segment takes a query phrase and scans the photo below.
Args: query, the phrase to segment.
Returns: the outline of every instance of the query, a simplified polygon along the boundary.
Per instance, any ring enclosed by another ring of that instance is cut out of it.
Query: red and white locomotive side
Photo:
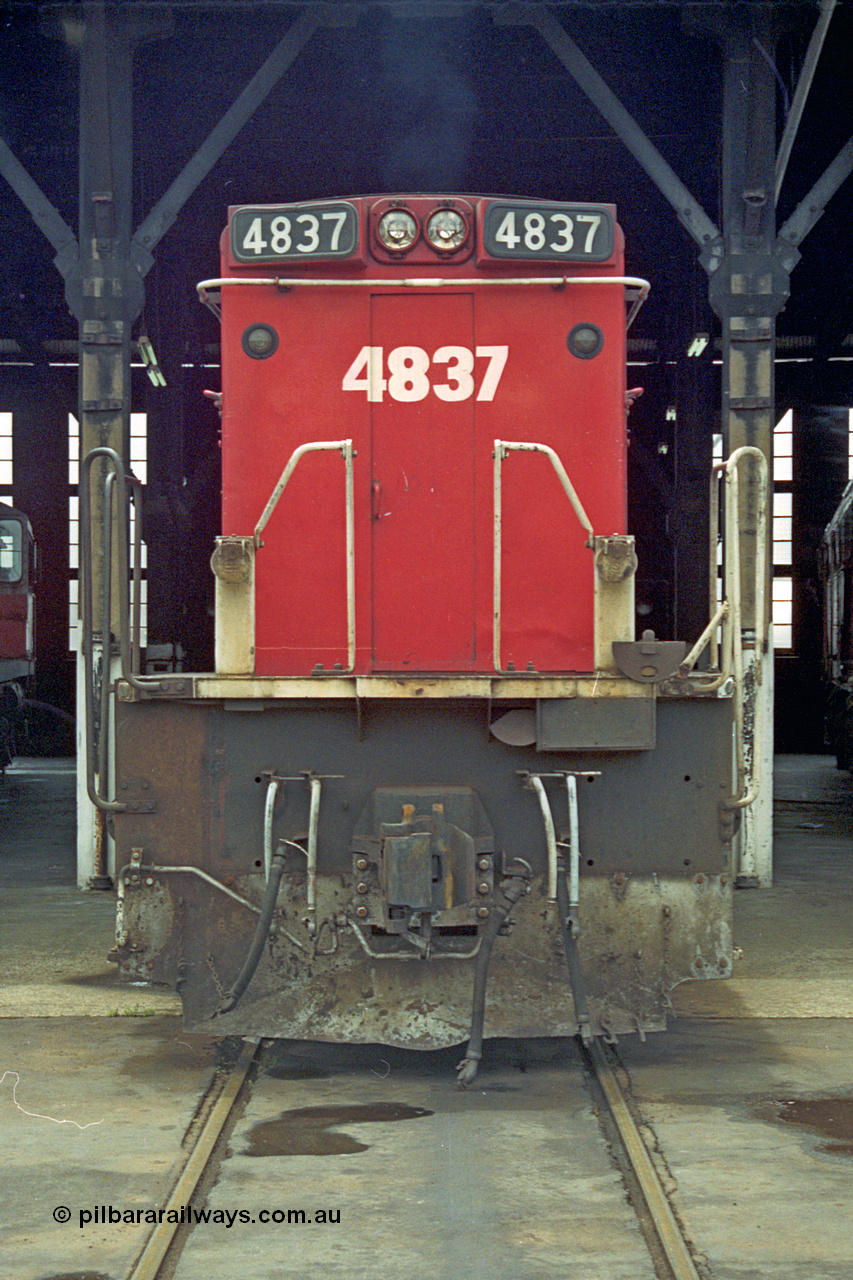
[[[732,727],[727,680],[673,679],[686,646],[634,636],[634,544],[626,529],[626,323],[648,286],[624,273],[623,240],[612,206],[468,196],[400,196],[232,208],[222,243],[221,276],[198,287],[222,321],[222,530],[211,562],[216,578],[216,672],[119,682],[114,817],[120,908],[116,958],[123,976],[173,982],[182,994],[187,1024],[268,1036],[373,1041],[428,1048],[471,1039],[462,1078],[474,1070],[482,1035],[555,1035],[663,1027],[669,989],[685,979],[731,972]]]
[[[25,689],[35,672],[35,545],[30,521],[23,512],[5,504],[0,504],[0,768],[9,763],[14,753],[14,731],[23,705]]]

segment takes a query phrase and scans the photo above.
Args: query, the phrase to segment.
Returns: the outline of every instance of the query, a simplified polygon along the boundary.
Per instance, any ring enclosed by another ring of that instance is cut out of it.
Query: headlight
[[[405,250],[411,247],[418,238],[419,228],[416,219],[407,211],[400,209],[392,209],[382,215],[379,221],[377,231],[378,237],[384,246],[392,250]]]
[[[432,214],[427,223],[426,230],[426,236],[431,245],[438,250],[449,251],[455,250],[466,241],[468,231],[467,224],[461,215],[454,210],[442,209]]]

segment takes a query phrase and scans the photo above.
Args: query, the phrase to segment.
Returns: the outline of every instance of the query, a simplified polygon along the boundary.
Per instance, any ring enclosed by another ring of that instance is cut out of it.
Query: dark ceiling
[[[707,278],[696,260],[698,252],[664,199],[533,29],[496,24],[496,5],[389,2],[346,5],[359,20],[351,27],[320,29],[193,195],[155,252],[157,265],[148,278],[149,309],[164,290],[180,294],[192,311],[195,281],[217,272],[217,243],[228,205],[404,189],[506,192],[547,198],[615,201],[627,238],[629,271],[652,279],[655,293],[636,330],[666,344],[669,314],[677,310],[680,327],[707,327]],[[592,1],[551,5],[562,24],[713,220],[719,222],[722,59],[707,26],[731,5],[654,0]],[[299,5],[254,0],[111,6],[144,9],[171,31],[139,48],[135,61],[133,154],[135,225],[146,215],[299,13]],[[78,228],[78,61],[74,38],[86,7],[8,1],[0,5],[3,40],[0,135],[72,228]],[[0,179],[0,351],[37,357],[45,342],[76,338],[51,249],[15,194]],[[803,259],[793,273],[791,299],[778,324],[782,347],[791,336],[814,335],[834,352],[853,329],[850,235],[853,182],[846,182],[802,247]],[[836,5],[777,211],[781,224],[853,133],[853,95],[850,91],[853,15],[850,2]],[[818,2],[771,4],[778,27],[776,50],[763,50],[774,66],[780,134],[820,9]]]

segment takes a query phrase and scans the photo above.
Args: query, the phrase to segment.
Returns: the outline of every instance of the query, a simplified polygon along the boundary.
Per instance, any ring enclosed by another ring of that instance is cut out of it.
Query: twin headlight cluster
[[[383,246],[394,252],[405,252],[417,243],[422,234],[430,246],[439,252],[454,252],[464,244],[469,235],[469,227],[464,217],[454,209],[438,209],[428,216],[423,227],[413,213],[404,208],[392,208],[382,214],[376,227],[376,234]]]

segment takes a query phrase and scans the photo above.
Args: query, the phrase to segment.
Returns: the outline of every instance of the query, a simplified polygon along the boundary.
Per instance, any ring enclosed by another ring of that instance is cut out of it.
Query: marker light
[[[279,340],[276,332],[271,326],[264,324],[256,324],[249,327],[242,336],[242,346],[247,355],[254,359],[265,359],[274,353],[277,349]]]
[[[604,336],[601,330],[597,325],[590,323],[582,323],[574,326],[567,338],[567,345],[572,354],[581,359],[590,359],[595,357],[603,347],[604,341]]]
[[[418,238],[419,230],[418,224],[414,217],[406,211],[401,209],[392,209],[382,215],[379,221],[377,230],[378,238],[385,247],[392,250],[405,250],[411,247]]]

